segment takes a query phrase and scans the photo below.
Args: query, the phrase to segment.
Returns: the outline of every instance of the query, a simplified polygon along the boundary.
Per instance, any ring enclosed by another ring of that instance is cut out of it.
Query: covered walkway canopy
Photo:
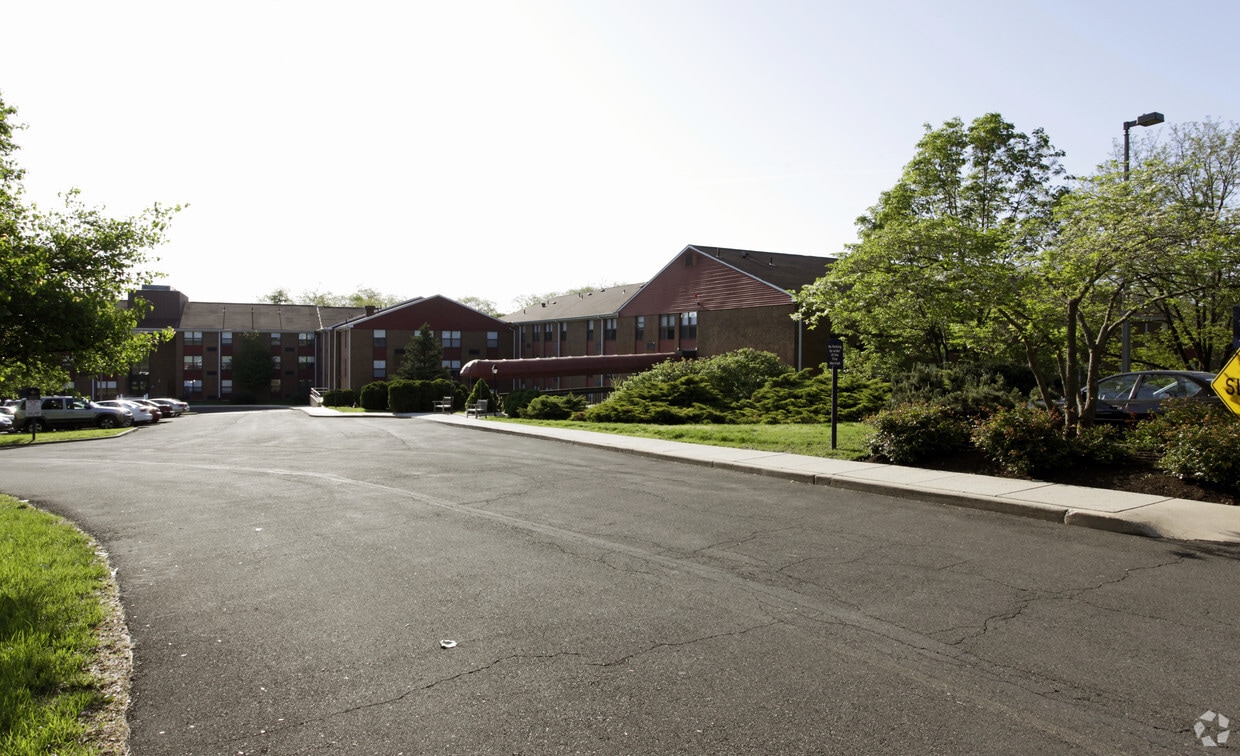
[[[680,356],[675,352],[662,352],[618,355],[600,355],[487,360],[472,360],[461,367],[460,376],[474,379],[493,378],[507,379],[582,376],[608,374],[628,374],[640,372],[660,363]]]

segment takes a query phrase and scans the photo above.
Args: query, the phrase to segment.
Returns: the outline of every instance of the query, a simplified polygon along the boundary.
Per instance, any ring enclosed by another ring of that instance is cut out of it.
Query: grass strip
[[[829,424],[782,425],[752,424],[738,424],[666,425],[511,419],[487,418],[494,421],[599,432],[675,441],[805,455],[847,460],[863,458],[871,455],[866,444],[873,429],[862,423],[837,423],[837,448],[831,449],[831,428]]]
[[[99,643],[97,629],[105,617],[101,597],[108,583],[108,570],[85,535],[65,521],[7,496],[0,495],[0,753],[16,756],[53,753],[63,756],[99,753],[93,746],[82,744],[88,729],[82,717],[105,700],[100,684],[88,671]]]
[[[133,428],[118,428],[114,429],[93,429],[42,431],[36,434],[36,440],[32,442],[30,432],[13,432],[0,434],[0,447],[15,446],[27,446],[33,443],[39,444],[107,438],[116,436],[131,431]]]

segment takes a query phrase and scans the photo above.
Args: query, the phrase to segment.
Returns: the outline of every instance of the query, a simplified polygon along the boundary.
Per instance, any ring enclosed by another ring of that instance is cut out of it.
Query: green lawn
[[[100,753],[98,748],[80,743],[87,731],[81,715],[104,702],[101,683],[86,671],[98,646],[97,630],[104,617],[102,598],[108,586],[107,566],[96,554],[88,538],[61,519],[28,506],[11,497],[0,495],[0,753],[21,756],[39,754],[80,755]]]
[[[785,425],[658,425],[524,420],[500,418],[488,418],[494,421],[565,428],[712,445],[791,453],[840,459],[855,459],[870,456],[866,443],[872,429],[862,423],[838,423],[837,428],[837,442],[835,450],[831,448],[831,428],[829,424]]]
[[[130,430],[129,428],[109,429],[61,430],[39,432],[34,442],[39,444],[113,437]],[[0,447],[30,445],[32,442],[30,432],[0,433]]]

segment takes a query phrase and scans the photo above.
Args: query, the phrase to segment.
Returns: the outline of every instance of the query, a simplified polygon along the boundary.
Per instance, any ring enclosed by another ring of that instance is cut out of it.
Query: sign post
[[[1224,366],[1211,383],[1212,388],[1223,402],[1235,415],[1240,416],[1240,351],[1237,351]]]
[[[838,370],[843,368],[844,350],[844,345],[842,340],[838,338],[830,338],[827,342],[827,367],[831,369],[832,374],[831,391],[831,449],[837,449],[837,419],[838,397]]]
[[[31,389],[27,391],[27,396],[25,402],[25,411],[26,421],[31,430],[31,441],[34,442],[37,438],[37,431],[41,414],[42,401],[41,392],[37,389]]]

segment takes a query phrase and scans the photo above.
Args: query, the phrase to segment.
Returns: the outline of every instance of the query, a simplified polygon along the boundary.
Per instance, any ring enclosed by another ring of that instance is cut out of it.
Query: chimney
[[[372,316],[375,311],[375,305],[365,305],[365,313],[367,317]]]

